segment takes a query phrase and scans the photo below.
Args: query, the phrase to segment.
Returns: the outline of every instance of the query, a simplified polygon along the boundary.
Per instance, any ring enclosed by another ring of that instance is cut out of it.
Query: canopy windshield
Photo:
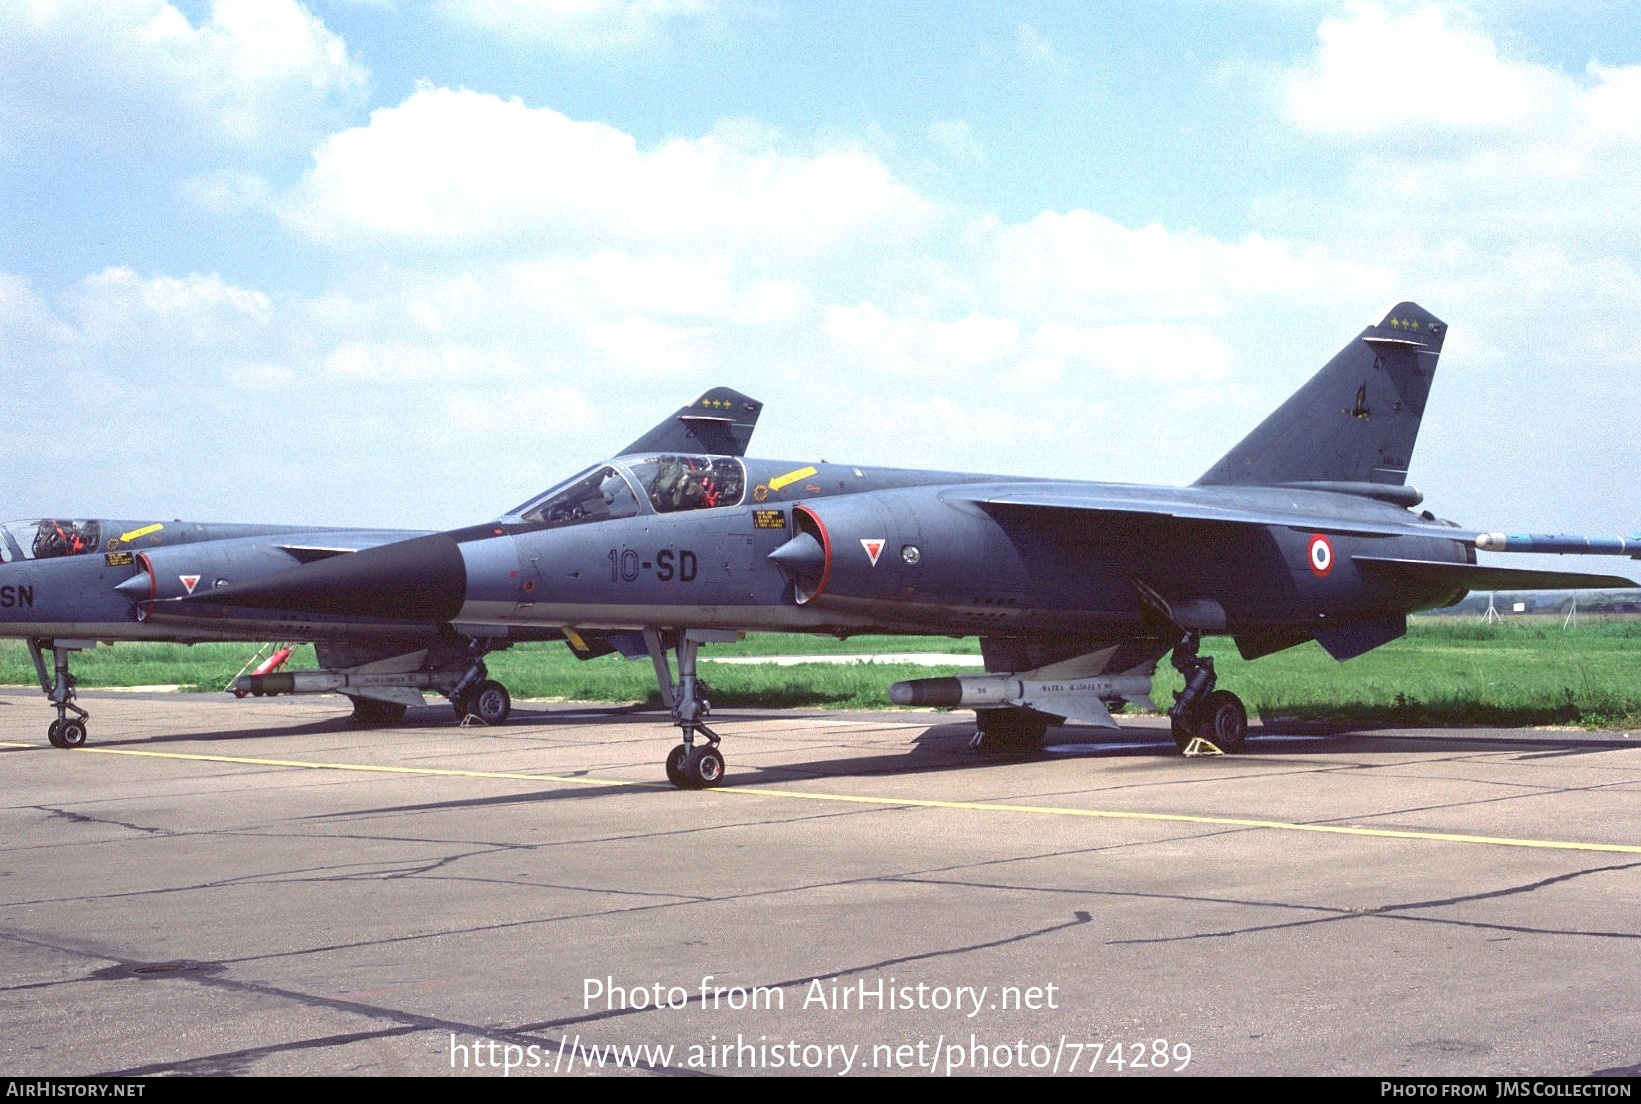
[[[0,526],[11,541],[0,540],[0,560],[11,560],[13,551],[12,541],[24,559],[45,559],[76,555],[97,551],[100,545],[101,522],[96,520],[43,519],[5,523]]]
[[[554,527],[633,516],[640,512],[638,499],[623,474],[612,465],[603,465],[584,472],[538,499],[517,508],[515,514],[528,523]]]

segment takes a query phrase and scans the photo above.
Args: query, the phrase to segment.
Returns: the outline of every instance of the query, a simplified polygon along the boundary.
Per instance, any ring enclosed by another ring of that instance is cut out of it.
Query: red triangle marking
[[[886,542],[883,538],[872,539],[868,538],[861,538],[860,542],[870,559],[872,566],[876,565]]]
[[[178,577],[186,589],[187,593],[191,595],[200,580],[201,576],[197,575],[182,575]]]

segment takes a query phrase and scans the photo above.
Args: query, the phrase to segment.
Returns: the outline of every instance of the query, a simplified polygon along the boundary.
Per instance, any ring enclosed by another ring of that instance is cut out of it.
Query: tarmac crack
[[[173,834],[166,829],[134,824],[110,818],[98,817],[44,805],[33,805],[28,807],[72,822],[112,826],[146,834],[165,835]]]
[[[237,1051],[109,1071],[91,1076],[130,1076],[176,1072],[215,1072],[188,1068],[194,1064],[233,1060],[236,1056],[329,1047],[365,1039],[432,1031],[528,1046],[553,1047],[563,1041],[555,1037],[525,1034],[525,1030],[474,1024],[361,1002],[306,993],[267,983],[235,979],[219,973],[178,974],[177,981],[231,992],[272,998],[323,1011],[352,1015],[399,1024],[398,1028],[338,1034]],[[75,947],[0,932],[1,939],[77,957],[132,967],[141,963]],[[695,1072],[648,1066],[656,1073],[687,1075]]]
[[[1446,917],[1405,915],[1409,910],[1444,907],[1535,892],[1549,886],[1590,875],[1626,871],[1641,867],[1641,863],[1625,863],[1583,869],[1499,889],[1445,899],[1358,908],[1132,891],[1009,885],[966,880],[903,876],[900,880],[924,884],[957,885],[973,888],[1129,899],[1165,900],[1198,905],[1206,904],[1319,913],[1306,919],[1179,935],[1110,940],[1109,945],[1145,945],[1227,938],[1350,920],[1378,918],[1406,922],[1428,923],[1514,933],[1609,939],[1641,939],[1641,932],[1633,932],[1548,928]]]

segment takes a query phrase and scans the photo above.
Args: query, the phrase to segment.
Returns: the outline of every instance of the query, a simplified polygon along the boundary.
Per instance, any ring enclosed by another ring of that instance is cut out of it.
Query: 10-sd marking
[[[681,582],[691,582],[696,578],[698,571],[698,556],[693,550],[664,548],[656,552],[652,561],[642,560],[637,552],[631,549],[610,550],[611,580],[631,582],[636,580],[642,571],[652,571],[659,581],[668,582],[676,579]]]

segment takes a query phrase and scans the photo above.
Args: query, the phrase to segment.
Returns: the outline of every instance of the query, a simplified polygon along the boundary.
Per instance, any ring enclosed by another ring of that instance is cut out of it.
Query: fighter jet
[[[404,609],[387,618],[290,618],[266,611],[203,607],[189,617],[150,617],[152,609],[169,610],[176,600],[427,534],[423,532],[132,520],[49,518],[0,524],[0,636],[26,639],[42,690],[58,713],[47,735],[55,747],[78,747],[86,741],[88,712],[78,705],[68,656],[104,642],[296,641],[314,643],[321,670],[259,673],[240,694],[342,693],[352,701],[357,722],[374,725],[395,723],[429,691],[449,697],[458,718],[499,725],[508,717],[512,702],[505,687],[488,677],[484,656],[517,642],[567,639],[561,628],[542,624],[405,623]],[[627,452],[708,450],[727,456],[742,456],[762,406],[733,390],[715,389],[691,402],[626,448]],[[611,650],[596,634],[570,636],[570,645],[587,656]]]
[[[650,437],[493,522],[357,551],[184,596],[156,593],[141,605],[149,623],[195,625],[258,614],[310,633],[329,623],[397,625],[407,634],[501,635],[550,628],[651,660],[682,739],[664,765],[678,787],[716,786],[725,765],[695,671],[699,646],[746,630],[979,636],[986,674],[899,682],[889,692],[895,703],[975,709],[977,747],[1032,746],[1060,718],[1113,727],[1112,708],[1127,702],[1151,708],[1152,678],[1165,655],[1186,681],[1167,713],[1182,751],[1196,741],[1233,753],[1247,737],[1247,710],[1234,692],[1220,688],[1202,637],[1227,634],[1250,660],[1312,640],[1343,661],[1403,636],[1409,613],[1456,603],[1471,589],[1634,587],[1626,578],[1479,565],[1476,549],[1574,551],[1641,556],[1641,542],[1503,536],[1465,528],[1419,508],[1423,498],[1405,479],[1447,327],[1415,303],[1403,303],[1365,330],[1190,487],[1156,487],[877,468],[819,461],[755,461],[719,449],[679,450]]]

